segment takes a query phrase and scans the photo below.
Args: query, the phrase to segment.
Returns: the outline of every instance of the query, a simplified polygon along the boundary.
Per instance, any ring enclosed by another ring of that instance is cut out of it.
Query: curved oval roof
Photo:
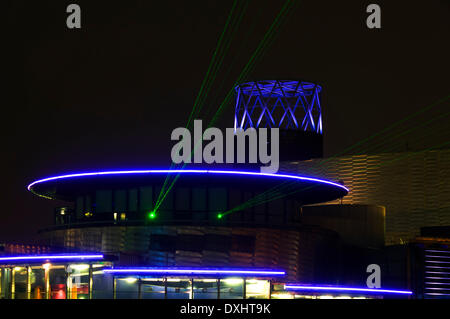
[[[281,196],[290,196],[305,204],[325,202],[343,197],[348,193],[348,189],[340,184],[325,180],[295,175],[277,174],[231,170],[204,170],[198,169],[168,170],[149,169],[151,170],[128,170],[88,172],[63,175],[46,178],[35,181],[28,186],[28,190],[39,196],[51,199],[74,200],[76,196],[100,189],[114,189],[136,187],[149,185],[161,187],[169,175],[172,179],[177,177],[177,185],[191,187],[206,186],[210,187],[231,186],[237,189],[242,189],[250,191],[276,191]]]

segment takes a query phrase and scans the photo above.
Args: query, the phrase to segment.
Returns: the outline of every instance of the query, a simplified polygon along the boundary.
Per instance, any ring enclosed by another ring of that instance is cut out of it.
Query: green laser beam
[[[294,182],[288,181],[290,182],[285,182],[270,189],[260,194],[259,194],[249,201],[252,204],[259,201],[266,202],[263,198],[268,195],[272,192],[278,192],[284,188],[291,186]],[[427,125],[434,121],[442,118],[449,115],[450,112],[446,112],[423,123],[419,126],[416,126],[406,131],[399,134],[396,138],[403,135]],[[430,108],[440,104],[447,100],[450,95],[445,98],[440,99],[436,102],[416,112],[418,116],[419,115]],[[320,161],[318,165],[316,164],[316,169],[319,165],[319,168],[329,161],[342,154],[338,154],[325,160]],[[370,140],[372,136],[376,136],[380,133],[378,132],[369,137],[364,140]],[[398,122],[404,122],[405,120],[404,118]],[[394,127],[396,122],[389,127]],[[231,213],[232,212],[227,212],[229,213],[224,213],[224,215]],[[411,118],[411,115],[406,118]],[[387,131],[385,129],[381,131]],[[240,204],[242,205],[246,203]],[[231,211],[235,211],[234,209]],[[360,142],[356,143],[359,144]]]
[[[233,18],[233,13],[239,0],[234,0],[232,7],[228,16],[224,27],[220,36],[212,57],[212,58],[208,67],[207,72],[202,82],[200,89],[194,102],[194,104],[189,116],[186,128],[188,128],[191,122],[196,109],[201,97],[203,93],[204,88],[207,83],[210,76],[211,69],[216,62],[216,57],[222,45],[222,42],[225,36],[227,30],[231,22],[232,16]],[[169,178],[169,173],[167,175],[157,199],[157,205],[159,208],[159,201],[161,200],[161,196],[164,190],[167,185]],[[170,169],[174,167],[172,162]]]
[[[275,20],[272,24],[269,29],[264,36],[262,41],[260,43],[252,56],[242,72],[238,79],[235,83],[238,83],[242,77],[243,74],[247,74],[246,73],[250,64],[251,65],[255,59],[260,53],[262,47],[265,47],[265,43],[268,38],[268,34],[272,34],[275,26],[279,23],[280,16],[285,16],[287,11],[290,7],[288,6],[291,4],[291,0],[287,0],[278,14]],[[159,207],[166,197],[172,188],[179,176],[179,174],[177,174],[173,181],[159,202],[157,207]],[[224,103],[222,103],[209,125],[208,127],[211,127],[217,118],[217,114],[220,114],[220,111],[223,107]],[[228,101],[231,97],[234,89],[234,85],[233,87],[229,92],[226,97],[225,101]],[[198,141],[195,145],[199,145],[198,144]],[[185,163],[183,169],[186,165]],[[195,147],[194,145],[194,151]]]

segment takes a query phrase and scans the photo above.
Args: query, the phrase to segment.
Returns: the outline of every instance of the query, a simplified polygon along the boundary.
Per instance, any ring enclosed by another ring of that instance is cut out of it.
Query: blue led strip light
[[[86,254],[82,255],[36,255],[28,256],[30,255],[14,256],[0,257],[0,262],[24,261],[43,260],[63,260],[86,259],[102,259],[104,258],[103,254]]]
[[[285,271],[270,270],[260,270],[238,269],[222,269],[182,268],[114,268],[112,269],[106,269],[102,270],[106,273],[117,274],[163,274],[186,275],[243,275],[266,276],[283,276],[286,274]]]
[[[31,190],[34,185],[45,182],[78,177],[100,176],[105,175],[114,175],[137,174],[176,174],[180,173],[185,174],[211,174],[234,175],[245,175],[267,177],[280,178],[314,182],[325,184],[327,184],[341,188],[348,192],[348,188],[340,184],[325,180],[313,178],[294,175],[280,174],[265,173],[242,171],[220,170],[126,170],[122,171],[113,171],[91,172],[64,175],[56,176],[38,180],[28,185],[28,190]]]
[[[290,290],[313,291],[346,292],[356,292],[375,293],[404,294],[411,295],[413,291],[397,290],[384,289],[372,288],[348,287],[326,286],[319,286],[297,285],[285,285],[285,289]]]

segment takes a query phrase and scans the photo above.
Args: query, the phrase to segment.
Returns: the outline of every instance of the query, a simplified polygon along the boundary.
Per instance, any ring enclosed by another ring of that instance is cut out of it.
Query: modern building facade
[[[450,149],[441,149],[439,150],[427,150],[411,152],[352,155],[283,163],[282,170],[294,173],[301,173],[306,176],[312,176],[339,181],[351,190],[342,200],[342,204],[359,205],[377,205],[384,206],[386,210],[386,245],[400,244],[410,242],[420,235],[420,227],[445,226],[450,225],[450,183],[446,182],[450,179]],[[338,204],[341,200],[330,203]]]
[[[314,171],[301,168],[315,162],[314,157],[322,155],[322,121],[320,99],[321,87],[312,83],[297,81],[257,81],[238,85],[234,128],[278,127],[282,129],[280,158],[285,161],[281,170],[297,172],[271,174],[256,172],[244,167],[231,169],[135,170],[84,172],[39,179],[27,186],[31,192],[41,197],[66,201],[67,205],[54,211],[54,224],[40,231],[53,251],[48,253],[5,255],[0,257],[0,297],[6,298],[78,299],[99,298],[183,299],[188,298],[289,298],[409,298],[414,295],[407,280],[393,278],[383,281],[382,287],[369,288],[366,283],[368,264],[380,264],[384,270],[391,264],[385,253],[385,222],[389,213],[381,202],[363,200],[357,203],[347,199],[359,196],[360,185],[341,178],[340,174],[331,174],[331,179],[317,178]],[[387,278],[396,272],[388,270],[382,273]],[[339,205],[322,205],[336,201]],[[344,160],[342,166],[349,168]]]

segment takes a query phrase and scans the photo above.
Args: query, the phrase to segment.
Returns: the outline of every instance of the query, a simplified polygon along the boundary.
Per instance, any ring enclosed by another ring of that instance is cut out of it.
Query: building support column
[[[50,282],[49,278],[50,266],[44,268],[44,273],[45,291],[45,299],[50,299]]]
[[[192,277],[190,280],[191,288],[190,299],[194,299],[194,280]]]
[[[89,264],[89,281],[88,285],[89,299],[92,299],[93,293],[93,265],[91,264]]]
[[[138,299],[142,299],[142,282],[140,276],[138,279]]]
[[[66,289],[66,299],[71,299],[72,287],[72,283],[70,274],[67,268],[71,266],[65,266],[65,271]]]
[[[2,280],[3,268],[0,268],[0,299],[2,299],[2,287],[3,283]]]
[[[243,299],[246,299],[246,278],[243,278]]]
[[[10,299],[15,299],[15,271],[13,266],[12,268],[10,268],[11,275],[10,290]]]
[[[31,299],[31,271],[32,271],[30,266],[27,266],[27,276],[26,289],[27,299]]]
[[[167,286],[167,277],[164,277],[164,299],[167,299],[167,289],[168,291]]]
[[[117,292],[116,294],[117,288],[117,279],[113,274],[113,299],[117,299]]]
[[[217,280],[217,298],[220,299],[220,290],[221,288],[220,289],[221,284],[220,286],[221,282],[219,277]]]

